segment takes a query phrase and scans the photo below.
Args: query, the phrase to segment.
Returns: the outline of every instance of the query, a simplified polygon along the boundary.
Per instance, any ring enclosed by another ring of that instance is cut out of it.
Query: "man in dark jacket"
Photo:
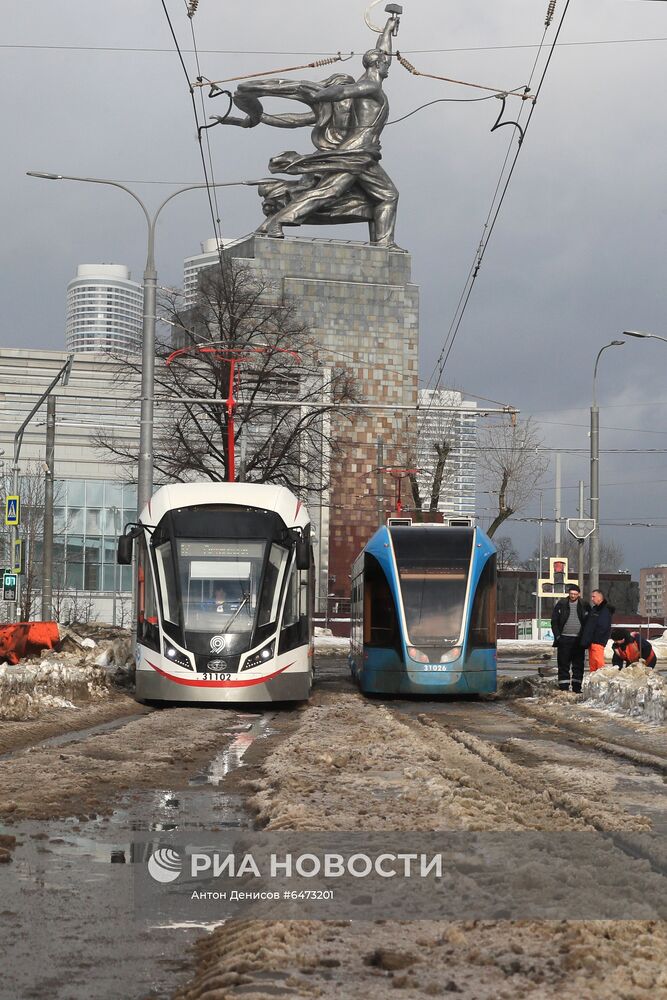
[[[583,629],[581,639],[581,645],[589,650],[589,667],[592,672],[605,666],[604,651],[611,634],[612,618],[615,608],[608,604],[603,593],[599,590],[593,590],[591,596],[592,607]]]
[[[577,693],[581,691],[584,669],[584,649],[580,641],[583,626],[591,609],[581,598],[579,586],[573,584],[569,589],[567,598],[560,599],[554,607],[551,619],[552,630],[554,635],[554,644],[557,648],[558,684],[560,690],[569,691],[572,684],[572,691]]]

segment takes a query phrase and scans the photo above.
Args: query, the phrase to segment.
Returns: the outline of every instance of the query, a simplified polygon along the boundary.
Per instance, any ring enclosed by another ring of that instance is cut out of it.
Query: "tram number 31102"
[[[208,672],[200,675],[203,680],[231,681],[232,675],[229,673],[216,673]]]

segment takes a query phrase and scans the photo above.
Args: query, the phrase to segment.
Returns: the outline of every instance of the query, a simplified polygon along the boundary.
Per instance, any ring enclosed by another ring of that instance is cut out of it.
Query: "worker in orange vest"
[[[626,666],[636,663],[642,658],[649,668],[655,668],[658,659],[650,642],[642,637],[639,632],[631,632],[627,629],[615,628],[611,632],[611,637],[613,644],[613,653],[612,664],[622,669]]]

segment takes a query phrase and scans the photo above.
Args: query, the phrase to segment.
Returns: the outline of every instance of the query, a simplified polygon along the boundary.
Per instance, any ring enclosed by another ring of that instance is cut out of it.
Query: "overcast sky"
[[[629,327],[667,336],[667,147],[664,93],[667,73],[667,4],[637,0],[573,0],[509,193],[447,367],[445,381],[476,395],[509,402],[539,419],[549,447],[586,449],[593,362],[599,348]],[[3,109],[2,223],[3,345],[63,348],[65,288],[80,262],[126,262],[140,281],[145,257],[145,235],[138,207],[114,189],[26,178],[25,170],[35,169],[129,180],[152,207],[171,189],[142,181],[197,182],[203,179],[190,101],[160,0],[110,0],[106,4],[36,0],[10,5],[5,12],[0,68]],[[413,276],[422,288],[421,367],[426,380],[439,353],[475,251],[510,137],[508,128],[489,133],[498,109],[496,101],[436,105],[385,131],[383,163],[401,190],[398,241],[413,254]],[[212,79],[276,69],[310,60],[294,53],[363,52],[373,41],[363,22],[364,0],[201,0],[194,24],[203,75]],[[420,70],[511,89],[527,82],[543,27],[548,0],[405,0],[399,47]],[[600,367],[601,447],[667,449],[667,344],[634,341],[604,354]],[[666,522],[667,454],[602,455],[601,474],[602,489],[602,520]],[[213,230],[204,194],[186,193],[166,209],[158,230],[157,256],[161,284],[181,284],[183,258],[196,252]],[[270,156],[288,145],[282,132],[216,128],[209,132],[217,181],[263,176]],[[395,118],[434,98],[479,96],[473,91],[411,76],[395,62],[386,86]],[[623,546],[631,569],[667,560],[667,529],[607,528]],[[250,232],[262,218],[254,190],[239,188],[220,195],[225,236]],[[584,454],[563,455],[564,513],[574,513],[577,481],[588,476]],[[166,0],[179,40],[187,51],[193,44],[182,0]],[[538,533],[535,525],[513,525],[510,530],[523,553],[532,548]],[[294,146],[308,152],[307,134],[293,133]],[[546,488],[545,511],[553,508],[553,490]],[[335,234],[364,238],[356,227]],[[184,58],[194,78],[194,56],[188,51]],[[657,40],[593,44],[622,38]],[[315,79],[334,70],[301,72]],[[360,72],[358,56],[344,70]]]

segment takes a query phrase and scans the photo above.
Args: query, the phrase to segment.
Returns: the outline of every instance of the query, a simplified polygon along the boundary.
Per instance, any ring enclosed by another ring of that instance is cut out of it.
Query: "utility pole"
[[[603,346],[598,353],[594,366],[593,381],[592,404],[590,410],[590,517],[595,523],[595,527],[590,537],[589,546],[589,585],[592,590],[599,589],[599,519],[600,515],[599,458],[599,409],[597,404],[596,383],[599,361],[603,352],[610,347],[617,346],[624,346],[625,342],[616,340]]]
[[[554,556],[561,556],[561,543],[562,539],[561,528],[561,459],[562,457],[560,452],[556,452],[555,459],[555,506],[554,510],[555,516],[554,541]]]
[[[39,409],[44,401],[48,399],[60,381],[64,388],[69,381],[74,356],[70,354],[65,363],[49,384],[18,429],[14,437],[13,467],[13,487],[14,495],[19,495],[19,459],[24,433],[28,425]],[[15,551],[15,544],[18,539],[18,526],[12,526],[11,548],[12,558]],[[16,599],[14,603],[16,616],[18,617],[20,594],[20,574],[17,578]],[[55,410],[54,412],[54,428],[55,426]]]
[[[542,600],[539,593],[540,587],[539,582],[542,574],[543,556],[543,494],[540,492],[540,508],[539,531],[539,552],[537,573],[536,596],[537,637],[539,639],[541,639],[541,630]]]
[[[45,472],[44,499],[42,598],[41,616],[43,621],[50,621],[52,617],[53,559],[54,503],[54,481],[55,477],[54,464],[55,444],[56,398],[53,394],[47,397]]]
[[[583,595],[584,589],[585,558],[584,557],[585,539],[578,539],[578,579],[579,585]],[[579,517],[584,518],[584,481],[579,481]]]

